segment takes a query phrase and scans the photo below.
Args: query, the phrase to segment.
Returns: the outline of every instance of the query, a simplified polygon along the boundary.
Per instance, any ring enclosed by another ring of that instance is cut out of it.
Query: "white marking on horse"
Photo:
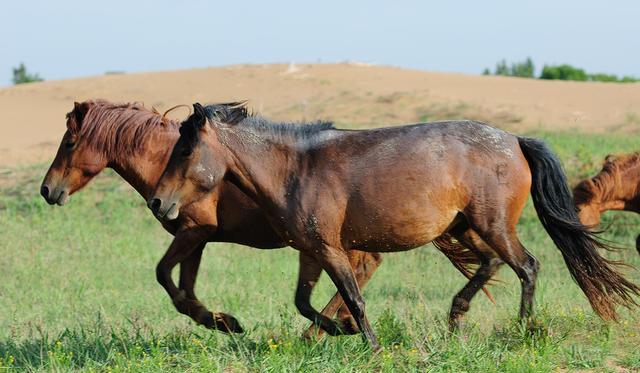
[[[475,138],[475,140],[484,145],[489,149],[502,153],[509,158],[513,158],[513,152],[506,140],[506,133],[499,129],[485,125],[478,126],[478,134]]]
[[[213,173],[204,166],[202,163],[199,163],[194,166],[194,172],[206,178],[209,183],[213,183],[214,180]],[[209,171],[208,174],[204,174],[208,172],[206,171]]]
[[[199,163],[194,167],[194,171],[197,173],[204,173],[206,170],[204,166],[200,163]]]

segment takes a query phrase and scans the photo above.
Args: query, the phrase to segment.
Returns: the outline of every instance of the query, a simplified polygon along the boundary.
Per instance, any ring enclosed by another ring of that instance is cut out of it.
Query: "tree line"
[[[619,77],[613,74],[597,73],[587,73],[584,69],[578,68],[568,64],[554,65],[544,65],[540,74],[537,78],[535,75],[535,66],[531,58],[528,58],[523,61],[509,64],[503,59],[497,63],[493,72],[488,68],[484,68],[483,75],[494,75],[553,80],[588,81],[627,83],[640,81],[640,79],[632,76],[625,76]]]

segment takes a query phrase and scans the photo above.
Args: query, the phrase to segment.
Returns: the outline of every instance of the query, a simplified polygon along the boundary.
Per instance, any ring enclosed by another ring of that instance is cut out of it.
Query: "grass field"
[[[453,372],[624,371],[640,370],[640,313],[623,309],[620,324],[608,324],[598,320],[577,286],[572,281],[559,254],[540,225],[531,204],[527,206],[518,228],[523,244],[542,261],[536,296],[539,328],[534,334],[523,330],[515,320],[521,288],[513,272],[505,266],[498,275],[502,281],[491,288],[498,305],[493,305],[481,293],[474,299],[464,331],[453,336],[446,332],[446,316],[452,297],[466,281],[432,245],[408,252],[385,255],[383,264],[364,292],[368,312],[385,350],[373,355],[359,336],[327,338],[316,344],[308,344],[299,339],[308,322],[296,312],[292,299],[297,275],[297,253],[291,249],[264,251],[228,244],[209,244],[205,252],[196,291],[210,309],[231,313],[239,319],[247,331],[244,335],[228,336],[198,327],[174,309],[168,296],[155,280],[155,265],[172,239],[151,216],[141,198],[113,172],[105,172],[61,209],[48,206],[38,195],[39,184],[48,165],[39,165],[11,170],[3,176],[0,198],[0,370],[187,371],[449,371]],[[572,182],[597,171],[606,153],[639,150],[640,140],[628,136],[530,133],[546,139],[563,160]],[[604,224],[612,224],[605,236],[630,248],[640,230],[640,219],[632,214],[608,213]],[[314,304],[321,308],[335,290],[325,275],[314,294]],[[630,249],[607,255],[637,266],[640,262],[637,251]],[[628,275],[640,284],[640,272],[629,268]]]

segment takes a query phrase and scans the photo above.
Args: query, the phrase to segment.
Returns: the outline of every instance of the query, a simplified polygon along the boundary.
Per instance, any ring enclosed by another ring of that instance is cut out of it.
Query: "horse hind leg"
[[[519,316],[521,320],[529,322],[532,321],[534,310],[534,302],[535,284],[539,267],[539,262],[532,254],[528,252],[518,239],[515,228],[515,223],[507,224],[505,220],[499,220],[490,225],[481,225],[476,229],[478,233],[487,244],[498,254],[500,258],[512,268],[520,280],[522,289]]]
[[[480,266],[469,280],[469,281],[456,295],[453,299],[449,317],[449,327],[451,331],[460,329],[463,318],[466,313],[470,308],[471,299],[476,295],[478,291],[484,287],[503,263],[492,248],[483,241],[477,233],[470,229],[468,229],[462,233],[455,233],[454,235],[461,245],[475,253],[478,257],[480,261]]]
[[[517,275],[521,283],[521,298],[519,316],[522,321],[533,321],[535,285],[540,262],[522,245],[517,235],[516,227],[531,190],[531,180],[529,172],[529,167],[523,158],[521,163],[515,162],[509,166],[504,172],[506,178],[495,180],[495,184],[488,181],[484,188],[477,190],[477,194],[473,196],[464,213],[470,226],[482,239]]]

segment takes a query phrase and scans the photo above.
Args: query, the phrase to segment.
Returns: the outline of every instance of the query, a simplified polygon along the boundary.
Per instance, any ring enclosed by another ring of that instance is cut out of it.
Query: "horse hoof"
[[[449,325],[449,333],[456,333],[461,331],[464,327],[464,317],[461,315],[457,315],[455,316],[451,316],[448,323]]]
[[[352,335],[359,334],[360,330],[356,322],[353,317],[349,316],[349,317],[344,318],[339,321],[340,328],[343,335]]]
[[[230,315],[222,313],[218,313],[214,314],[209,311],[204,318],[202,324],[206,327],[210,329],[217,330],[226,333],[243,333],[244,331],[239,322],[236,318]]]
[[[302,338],[304,341],[309,342],[316,342],[320,340],[322,336],[324,331],[322,329],[313,325],[303,333]]]
[[[218,327],[222,327],[226,328],[227,332],[240,333],[245,333],[239,322],[236,318],[230,315],[222,313],[218,313],[216,316],[216,324]]]
[[[529,317],[531,318],[527,318],[525,326],[528,333],[532,334],[536,334],[539,333],[544,330],[544,328],[543,324],[538,321],[537,319],[533,318]]]

